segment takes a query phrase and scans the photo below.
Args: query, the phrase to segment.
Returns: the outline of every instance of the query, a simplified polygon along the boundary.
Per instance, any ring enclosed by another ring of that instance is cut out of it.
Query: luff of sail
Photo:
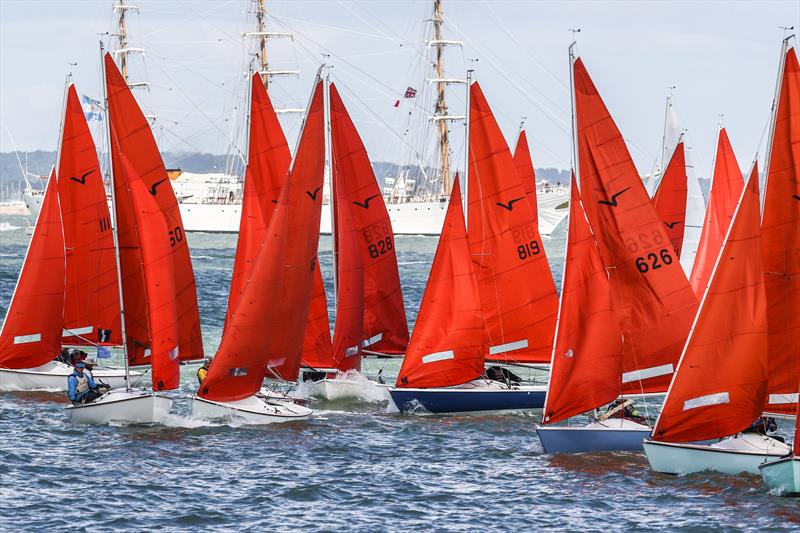
[[[693,442],[725,437],[743,430],[760,416],[767,396],[768,362],[767,333],[767,306],[760,245],[760,211],[758,173],[755,165],[747,185],[740,198],[709,283],[653,434],[655,440],[671,442]]]
[[[66,254],[66,286],[64,308],[64,343],[83,345],[103,344],[121,345],[121,337],[119,298],[111,219],[102,175],[92,137],[74,85],[70,84],[67,91],[57,174],[59,198]]]
[[[704,293],[712,271],[734,212],[744,184],[743,178],[734,154],[726,129],[722,127],[720,130],[709,198],[701,237],[690,278],[690,284],[698,299]]]
[[[471,262],[471,255],[467,238],[459,182],[455,179],[444,223],[407,352],[398,376],[396,386],[403,388],[427,388],[459,385],[480,377],[484,370],[485,337],[481,306],[481,299]]]
[[[204,357],[194,275],[187,242],[178,205],[149,124],[109,53],[104,56],[110,137],[110,150],[114,177],[116,220],[119,227],[118,236],[123,274],[123,292],[129,360],[133,364],[146,364],[145,347],[150,343],[145,304],[140,295],[144,294],[142,274],[136,270],[141,261],[135,234],[130,231],[132,223],[131,203],[124,190],[120,190],[116,173],[120,166],[120,153],[124,153],[148,190],[152,192],[160,189],[157,200],[175,243],[174,266],[177,300],[181,361],[196,360]]]
[[[63,234],[58,198],[55,170],[51,170],[43,201],[15,289],[0,331],[0,367],[18,369],[37,367],[54,359],[61,349],[65,279],[65,258]]]
[[[685,227],[687,188],[686,166],[684,152],[684,142],[679,142],[675,149],[657,189],[656,193],[652,201],[653,205],[665,226],[666,231],[677,257],[681,256],[682,245]]]
[[[144,279],[145,295],[150,341],[149,348],[153,390],[163,390],[178,389],[180,380],[178,328],[178,321],[176,301],[178,296],[176,292],[173,255],[176,251],[174,236],[169,233],[166,221],[157,201],[158,194],[165,194],[157,189],[155,194],[147,189],[130,162],[124,154],[120,154],[119,160],[121,164],[118,173],[129,192],[136,231],[140,245],[141,269]]]
[[[532,204],[527,200],[525,190],[517,174],[513,159],[507,144],[478,83],[474,82],[470,87],[468,201],[467,226],[473,265],[481,294],[489,348],[487,359],[514,362],[549,362],[558,304],[558,296],[535,219]]]
[[[601,256],[611,277],[613,307],[624,336],[623,393],[664,392],[667,388],[697,308],[697,302],[665,231],[663,223],[653,207],[620,133],[580,58],[573,64],[576,115],[579,182],[584,209],[599,245]]]
[[[324,168],[324,142],[323,91],[322,81],[317,81],[308,110],[297,153],[291,170],[285,178],[280,197],[249,280],[223,334],[222,341],[198,393],[201,397],[216,401],[234,401],[244,399],[258,392],[266,375],[292,381],[298,376],[309,304],[318,243]]]
[[[762,244],[767,302],[770,378],[767,411],[796,415],[800,382],[800,291],[800,151],[800,65],[794,48],[790,48],[786,53],[772,140],[762,217]],[[799,453],[798,440],[800,433],[795,434],[795,453]]]
[[[394,354],[403,354],[408,346],[409,336],[398,270],[393,231],[384,200],[374,174],[367,152],[334,83],[329,85],[332,165],[332,179],[336,180],[335,193],[337,202],[346,203],[357,238],[357,251],[361,258],[363,278],[363,347],[371,351]],[[343,259],[340,253],[336,260]]]
[[[544,423],[554,423],[593,409],[612,401],[620,395],[623,354],[622,336],[612,308],[610,282],[599,252],[598,246],[583,209],[577,184],[573,175],[571,194],[568,237],[558,323],[552,358],[549,385],[544,408]]]

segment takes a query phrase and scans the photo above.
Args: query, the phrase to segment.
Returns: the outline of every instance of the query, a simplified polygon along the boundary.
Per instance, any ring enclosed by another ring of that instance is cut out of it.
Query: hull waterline
[[[537,431],[545,453],[570,453],[612,451],[641,451],[643,447],[643,440],[650,437],[652,428],[629,420],[619,419],[610,419],[604,421],[594,422],[582,427],[538,426]]]
[[[196,396],[192,398],[192,419],[237,421],[247,424],[265,424],[295,421],[308,419],[313,413],[311,409],[293,402],[287,399],[266,397],[260,393],[241,400],[229,402],[214,401],[202,398]]]
[[[536,387],[504,388],[497,387],[451,388],[388,388],[391,398],[398,410],[402,412],[412,412],[422,410],[437,414],[458,413],[466,413],[483,414],[503,412],[514,412],[538,409],[543,407],[547,387]]]

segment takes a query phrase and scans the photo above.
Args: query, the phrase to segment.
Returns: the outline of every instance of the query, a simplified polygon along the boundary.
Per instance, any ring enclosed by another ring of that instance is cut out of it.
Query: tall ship
[[[422,64],[423,77],[405,91],[404,99],[414,99],[414,105],[410,106],[404,157],[407,164],[401,165],[394,174],[385,176],[382,190],[395,234],[404,235],[439,235],[443,224],[452,184],[456,174],[452,159],[451,123],[463,129],[466,119],[466,110],[452,112],[447,102],[448,91],[466,89],[466,76],[449,75],[445,65],[448,48],[462,48],[462,42],[445,38],[443,33],[444,17],[442,0],[434,0],[431,18],[425,24],[424,46],[426,53],[416,57]],[[170,169],[171,182],[178,201],[185,230],[190,232],[237,233],[240,225],[243,187],[243,169],[238,154],[246,152],[234,144],[223,171],[212,173],[185,172],[180,169]],[[281,77],[299,76],[299,70],[272,68],[270,64],[270,41],[277,39],[294,39],[292,32],[272,31],[267,27],[267,12],[265,0],[252,0],[255,25],[253,31],[242,33],[246,51],[251,56],[267,88]],[[536,183],[539,227],[541,235],[549,235],[568,214],[569,189],[563,184],[554,184],[543,180]],[[114,9],[116,16],[115,47],[112,51],[130,88],[147,87],[147,82],[130,80],[128,76],[129,55],[143,55],[145,49],[129,45],[126,15],[137,8],[119,0]],[[43,197],[44,187],[35,187],[28,183],[23,195],[25,203],[33,216],[37,216]],[[330,209],[323,209],[320,232],[324,234],[331,234]],[[303,108],[277,107],[278,114],[302,114]]]

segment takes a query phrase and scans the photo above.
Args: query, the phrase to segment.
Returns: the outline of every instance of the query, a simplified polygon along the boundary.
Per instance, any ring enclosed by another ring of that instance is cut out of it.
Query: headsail
[[[17,369],[37,367],[55,358],[61,349],[65,279],[65,258],[63,233],[59,207],[55,170],[52,169],[41,208],[12,298],[0,331],[0,367]]]
[[[772,146],[767,172],[761,234],[766,288],[769,343],[769,393],[766,411],[796,414],[800,381],[800,151],[800,68],[794,47],[786,53],[775,118]],[[795,453],[800,452],[796,433]]]
[[[714,269],[653,434],[656,440],[675,442],[701,441],[729,436],[746,428],[761,415],[767,394],[768,364],[767,329],[767,305],[763,274],[760,241],[760,214],[758,173],[755,167],[743,192]]]
[[[676,257],[680,257],[682,247],[685,225],[687,189],[686,164],[684,154],[684,142],[679,142],[669,162],[652,201],[655,209],[664,224],[666,232],[676,253]]]
[[[103,178],[92,137],[74,85],[70,84],[67,92],[57,173],[59,198],[66,253],[66,287],[64,307],[64,343],[86,345],[95,343],[121,345],[120,308],[111,220]]]
[[[574,73],[579,181],[584,209],[599,244],[601,256],[610,275],[614,310],[624,337],[623,392],[665,392],[679,357],[697,307],[697,301],[681,268],[661,220],[653,207],[621,135],[593,83],[581,59],[577,59],[573,64]]]
[[[593,409],[612,401],[620,395],[623,353],[622,336],[611,305],[610,282],[599,253],[598,246],[585,215],[577,185],[573,175],[570,208],[568,242],[566,252],[558,325],[552,357],[550,379],[544,410],[544,423],[554,423]]]
[[[517,175],[521,183],[532,208],[534,219],[534,223],[538,226],[538,212],[536,184],[536,178],[527,137],[525,130],[521,130],[519,134],[513,156],[513,160],[517,171]]]
[[[178,323],[173,255],[175,251],[174,239],[170,234],[164,217],[158,204],[157,197],[162,191],[156,190],[156,195],[148,190],[125,155],[121,153],[119,159],[121,166],[117,170],[117,174],[129,192],[136,231],[139,238],[142,265],[141,269],[144,279],[146,294],[148,326],[150,334],[149,356],[152,374],[152,385],[154,390],[178,389],[180,378],[178,336]]]
[[[318,245],[324,168],[323,82],[317,80],[308,110],[298,150],[291,170],[284,181],[277,206],[249,280],[223,334],[223,339],[198,394],[202,397],[218,401],[234,401],[244,399],[258,392],[266,375],[291,380],[297,379],[302,351]]]
[[[700,241],[690,278],[691,287],[699,299],[705,291],[709,279],[729,226],[744,184],[742,174],[737,162],[725,128],[720,128],[719,136],[710,193]]]
[[[335,182],[335,196],[338,203],[345,203],[357,238],[356,251],[360,256],[363,275],[363,347],[371,351],[395,354],[404,354],[408,344],[409,336],[398,270],[393,231],[386,206],[363,143],[334,84],[329,84],[332,166],[332,178]],[[340,253],[336,260],[346,260]]]
[[[194,276],[186,238],[177,202],[150,127],[128,86],[108,52],[104,59],[110,135],[110,150],[114,175],[116,217],[123,277],[123,291],[129,359],[132,364],[146,364],[145,349],[149,342],[143,280],[140,270],[141,259],[135,232],[131,230],[133,222],[131,201],[116,175],[121,167],[120,154],[124,153],[151,194],[159,193],[156,197],[161,211],[164,215],[175,250],[173,257],[179,321],[180,360],[195,360],[203,357],[202,339]]]
[[[489,349],[488,359],[518,362],[549,362],[558,304],[556,289],[535,219],[532,203],[527,201],[525,189],[517,175],[515,164],[505,140],[479,85],[476,81],[470,88],[469,153],[468,236],[487,329]]]
[[[459,385],[480,377],[484,370],[485,339],[480,296],[471,262],[471,255],[464,222],[459,182],[455,179],[443,227],[408,349],[397,379],[397,387],[415,387],[426,388]]]

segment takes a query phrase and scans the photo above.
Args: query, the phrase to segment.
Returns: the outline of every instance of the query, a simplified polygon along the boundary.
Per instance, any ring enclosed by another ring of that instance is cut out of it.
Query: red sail
[[[484,370],[485,337],[481,306],[481,299],[471,262],[471,254],[465,228],[459,182],[455,179],[443,227],[409,346],[397,379],[397,387],[427,388],[452,386],[466,383],[481,376]]]
[[[661,441],[678,442],[702,441],[728,436],[747,428],[761,414],[767,394],[768,365],[767,306],[763,275],[760,241],[760,211],[757,170],[755,168],[743,193],[719,257],[654,431],[654,438]]]
[[[224,331],[222,341],[199,392],[199,396],[217,401],[234,401],[244,399],[258,392],[266,375],[291,381],[297,379],[302,351],[318,245],[325,155],[322,82],[317,82],[312,98],[293,167],[284,181],[280,197],[250,278]]]
[[[621,135],[609,113],[581,60],[577,59],[574,64],[575,96],[580,188],[585,212],[598,242],[603,261],[610,274],[613,304],[624,338],[623,391],[631,393],[646,392],[665,392],[697,309],[697,302],[666,233],[663,223],[653,207]]]
[[[187,242],[177,202],[162,160],[148,123],[109,53],[105,55],[105,66],[110,136],[110,149],[114,174],[115,199],[119,242],[123,271],[123,292],[129,357],[131,364],[147,364],[148,360],[144,353],[144,347],[149,344],[149,333],[147,329],[146,303],[144,299],[144,278],[139,271],[141,260],[135,233],[132,229],[133,219],[131,200],[121,188],[117,174],[121,164],[120,153],[125,154],[148,190],[158,192],[157,201],[175,240],[174,266],[179,322],[179,335],[181,360],[196,360],[204,357],[194,276]]]
[[[681,140],[676,147],[665,171],[652,202],[655,209],[664,224],[666,232],[676,253],[676,257],[681,257],[686,215],[687,195],[687,183],[686,166],[684,150],[684,144]]]
[[[360,254],[363,271],[363,347],[371,351],[395,354],[403,354],[408,346],[409,336],[398,270],[393,231],[387,210],[365,148],[334,84],[330,84],[331,141],[333,178],[336,182],[336,197],[338,202],[347,204],[357,238],[356,252]]]
[[[719,137],[710,193],[702,232],[695,260],[690,278],[690,285],[699,299],[705,291],[716,260],[721,248],[743,187],[743,178],[737,162],[725,128],[721,128],[719,133]]]
[[[767,300],[770,364],[769,394],[767,412],[797,413],[797,397],[800,378],[800,153],[800,68],[794,48],[786,53],[784,71],[777,111],[765,193],[762,223],[762,244]]]
[[[263,241],[291,161],[291,156],[288,145],[280,124],[260,75],[256,72],[251,79],[251,98],[248,163],[245,175],[240,224],[226,318],[230,316],[235,309],[242,291],[251,274],[257,256]]]
[[[315,369],[331,369],[336,367],[333,358],[333,350],[331,336],[326,294],[319,263],[317,262],[313,276],[308,320],[306,327],[303,352],[301,360],[303,365]]]
[[[601,259],[597,243],[586,219],[577,185],[573,175],[568,235],[559,318],[552,360],[549,386],[544,409],[544,423],[554,423],[593,409],[612,401],[620,395],[623,353],[622,336],[612,308],[609,278]]]
[[[533,205],[525,199],[525,189],[517,175],[513,159],[500,129],[478,84],[474,82],[470,88],[468,223],[468,236],[487,327],[489,350],[488,359],[529,363],[550,361],[558,304],[556,289],[535,219]]]
[[[129,191],[136,230],[139,238],[142,263],[141,268],[144,277],[145,295],[150,336],[150,358],[153,390],[178,389],[180,378],[178,335],[178,325],[173,254],[176,250],[176,242],[168,227],[157,200],[159,194],[164,194],[164,189],[156,189],[155,194],[148,190],[125,155],[120,153],[121,168],[118,169],[118,174]]]
[[[65,278],[65,263],[64,242],[59,208],[56,178],[54,169],[49,179],[40,211],[23,264],[0,334],[0,367],[17,369],[37,367],[50,361],[58,355],[61,348],[64,302]]]
[[[57,175],[59,200],[64,231],[66,254],[66,287],[64,309],[64,344],[90,345],[96,343],[111,345],[121,345],[119,296],[111,219],[103,179],[91,134],[74,85],[70,85],[67,94]]]
[[[531,205],[534,217],[534,223],[538,226],[538,209],[536,191],[536,178],[529,147],[527,137],[525,130],[521,130],[518,138],[513,157],[514,164],[517,171],[517,175],[520,180]]]

